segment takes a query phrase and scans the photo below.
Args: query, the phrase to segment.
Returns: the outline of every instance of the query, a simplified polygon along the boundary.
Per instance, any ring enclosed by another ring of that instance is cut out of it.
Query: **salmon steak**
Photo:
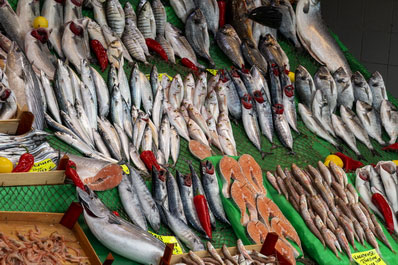
[[[245,226],[246,226],[249,221],[254,221],[258,220],[258,216],[256,206],[256,202],[254,197],[252,191],[248,188],[246,183],[242,183],[239,181],[235,180],[232,185],[231,190],[232,199],[238,207],[241,213],[241,218],[240,223]],[[249,215],[248,216],[247,209],[249,213]]]
[[[287,238],[292,240],[293,241],[302,249],[301,242],[299,237],[296,231],[293,226],[289,223],[284,222],[280,219],[277,217],[271,219],[271,226],[272,230],[278,234],[281,237]]]
[[[90,158],[82,157],[70,154],[68,154],[70,160],[76,164],[76,169],[79,176],[83,183],[83,184],[88,185],[89,188],[95,191],[104,191],[118,186],[122,179],[123,172],[121,167],[117,164],[99,160]]]
[[[206,145],[196,140],[190,140],[189,143],[189,149],[192,155],[199,159],[200,160],[202,160],[213,155],[210,148]]]
[[[293,247],[285,240],[283,240],[279,238],[275,246],[275,248],[280,254],[284,256],[284,258],[288,260],[291,263],[289,264],[295,265],[296,263],[296,259],[295,259]]]
[[[261,244],[264,242],[269,231],[268,229],[262,222],[258,221],[250,221],[247,225],[246,229],[249,236],[256,244]]]
[[[264,196],[267,192],[264,186],[263,181],[263,176],[261,168],[252,156],[247,154],[244,154],[239,158],[238,163],[242,170],[243,174],[247,179],[250,184],[252,185],[255,190],[257,195],[264,194]]]

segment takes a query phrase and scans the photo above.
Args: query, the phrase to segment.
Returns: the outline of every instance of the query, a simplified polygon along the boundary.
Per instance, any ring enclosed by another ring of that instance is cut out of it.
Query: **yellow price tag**
[[[214,76],[217,75],[218,71],[219,70],[213,69],[205,69]]]
[[[166,75],[170,81],[174,78],[172,77],[166,73],[161,73],[159,74],[158,75],[158,79],[161,80],[164,75]],[[146,76],[150,81],[150,74],[146,74]]]
[[[353,253],[352,256],[355,261],[360,265],[386,265],[386,263],[384,262],[374,248],[372,250],[361,252]]]
[[[129,175],[130,173],[130,171],[128,167],[124,164],[122,165],[121,166],[121,167],[125,174]]]
[[[183,251],[181,247],[176,238],[177,237],[171,236],[166,236],[158,235],[152,232],[148,231],[150,233],[155,237],[157,238],[166,244],[174,244],[173,254],[183,254]]]
[[[50,171],[58,166],[50,159],[46,159],[35,163],[34,164],[32,168],[29,172],[41,172]]]

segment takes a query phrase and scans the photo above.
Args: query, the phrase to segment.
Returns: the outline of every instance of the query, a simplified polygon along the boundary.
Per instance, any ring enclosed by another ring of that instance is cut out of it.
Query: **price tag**
[[[178,254],[183,254],[183,251],[176,238],[177,237],[171,236],[166,236],[158,235],[152,232],[148,231],[150,233],[155,237],[157,238],[166,244],[174,244],[173,254],[177,255]]]
[[[164,75],[167,76],[170,81],[174,78],[172,77],[166,73],[161,73],[159,74],[158,75],[158,79],[161,80]],[[150,81],[150,74],[146,74],[146,76]]]
[[[372,250],[361,252],[353,253],[352,256],[353,258],[358,264],[363,265],[386,265],[386,263],[384,262],[374,248]]]
[[[35,163],[29,172],[41,172],[50,171],[58,166],[50,159],[46,159]]]
[[[206,71],[207,71],[213,75],[213,76],[217,75],[218,71],[219,70],[213,69],[206,69]]]
[[[125,174],[129,175],[130,173],[130,171],[128,167],[124,164],[122,165],[121,166],[121,167]]]

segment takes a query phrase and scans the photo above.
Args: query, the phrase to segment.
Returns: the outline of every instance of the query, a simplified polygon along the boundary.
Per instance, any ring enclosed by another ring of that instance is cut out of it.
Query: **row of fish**
[[[356,170],[356,188],[363,199],[372,211],[384,220],[386,227],[390,233],[394,233],[398,234],[398,225],[397,221],[398,215],[398,187],[397,166],[391,161],[380,161],[375,167],[368,165]]]
[[[297,251],[285,238],[289,238],[301,248],[301,241],[296,231],[274,202],[266,196],[267,192],[264,186],[261,167],[257,163],[252,156],[245,154],[240,157],[238,161],[225,155],[220,161],[218,165],[221,178],[223,182],[221,192],[225,198],[231,198],[234,203],[238,206],[241,215],[240,222],[246,229],[248,236],[257,244],[262,244],[269,232],[275,232],[279,235],[279,239],[276,245],[276,249],[282,253],[293,264],[295,264],[295,259],[298,255]]]
[[[339,252],[345,252],[350,260],[352,259],[351,254],[350,245],[356,250],[355,240],[362,244],[366,241],[380,253],[379,248],[379,244],[376,238],[393,251],[390,244],[383,231],[374,214],[370,211],[364,198],[360,197],[352,184],[348,182],[347,176],[345,172],[332,161],[327,168],[322,162],[318,162],[318,169],[310,165],[305,169],[301,169],[297,165],[293,164],[291,170],[278,166],[275,175],[267,171],[267,178],[274,188],[287,199],[301,216],[312,233],[340,259]]]
[[[326,67],[320,67],[316,74],[312,77],[304,67],[300,66],[296,70],[295,88],[301,102],[298,106],[298,111],[304,123],[308,129],[338,148],[340,144],[335,138],[339,137],[361,158],[361,154],[356,145],[356,139],[365,144],[373,154],[378,155],[369,139],[372,138],[382,145],[386,144],[382,138],[382,130],[383,126],[390,138],[389,144],[395,143],[398,137],[398,112],[395,106],[388,100],[386,90],[382,76],[378,72],[374,72],[367,83],[361,73],[356,72],[350,77],[343,68],[340,68],[332,75]],[[333,113],[339,108],[340,117]],[[355,104],[356,115],[351,109]]]

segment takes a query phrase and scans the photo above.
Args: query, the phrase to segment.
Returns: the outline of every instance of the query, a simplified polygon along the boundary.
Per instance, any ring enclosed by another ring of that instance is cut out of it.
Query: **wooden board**
[[[21,109],[18,105],[17,110],[17,114],[15,118],[6,120],[0,120],[0,133],[12,134],[13,135],[17,134],[18,135],[23,134],[27,132],[31,129],[33,123],[34,117],[34,116],[30,111],[29,113],[28,109],[26,105]]]
[[[46,185],[63,184],[65,179],[65,170],[52,170],[54,171],[40,172],[32,172],[10,173],[0,173],[0,186],[21,186],[42,185]]]
[[[187,254],[189,253],[183,253],[185,254],[175,255],[174,255],[171,257],[170,264],[175,264],[180,263],[182,258],[189,255]],[[259,252],[260,252],[262,245],[248,245],[244,247],[248,250],[255,250]],[[199,251],[195,252],[195,254],[202,258],[205,257],[210,257],[210,255],[207,250],[203,251]],[[228,249],[232,256],[233,256],[238,253],[237,247],[228,247]],[[220,255],[222,257],[224,256],[221,249],[216,249],[217,251]]]
[[[0,231],[6,235],[14,239],[17,239],[16,234],[17,231],[23,234],[27,234],[30,230],[34,230],[36,226],[40,231],[40,237],[45,237],[56,231],[67,240],[73,242],[67,242],[66,245],[80,250],[82,256],[88,257],[87,263],[83,264],[100,265],[102,264],[80,226],[77,222],[71,230],[65,227],[59,223],[63,215],[62,213],[16,212],[8,212],[0,211]],[[73,264],[68,262],[63,264],[65,265]]]

